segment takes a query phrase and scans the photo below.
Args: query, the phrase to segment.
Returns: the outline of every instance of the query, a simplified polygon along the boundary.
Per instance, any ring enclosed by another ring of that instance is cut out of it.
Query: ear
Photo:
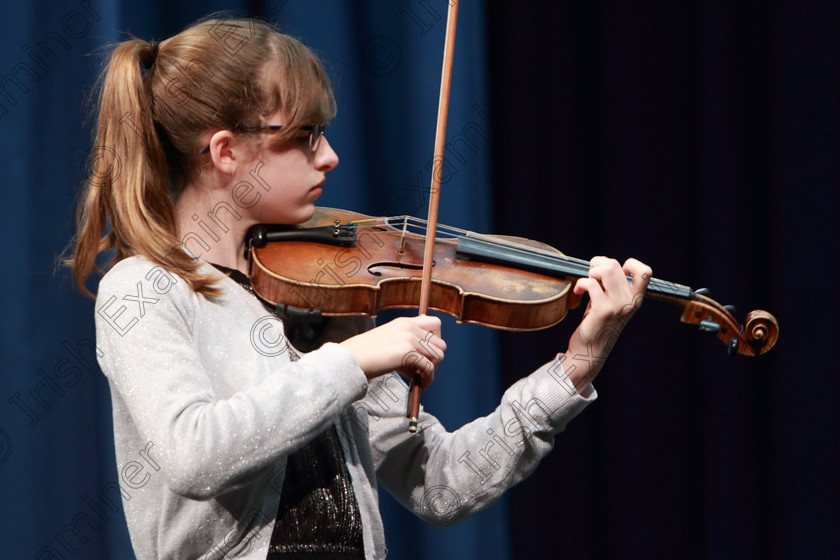
[[[209,141],[210,154],[214,167],[219,171],[230,176],[235,172],[237,165],[237,157],[239,153],[233,149],[235,137],[231,131],[227,130],[220,130],[213,134]]]

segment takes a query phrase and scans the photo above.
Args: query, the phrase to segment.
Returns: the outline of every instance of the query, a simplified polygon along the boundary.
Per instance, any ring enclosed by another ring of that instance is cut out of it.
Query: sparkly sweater
[[[133,546],[137,559],[265,559],[282,492],[287,456],[332,426],[338,435],[361,516],[366,559],[385,558],[385,540],[377,501],[377,482],[416,515],[437,526],[457,523],[486,507],[529,474],[552,448],[555,435],[596,396],[594,392],[584,397],[575,392],[556,358],[507,389],[497,409],[451,433],[423,409],[417,435],[406,432],[407,386],[396,373],[368,381],[349,351],[331,342],[293,362],[281,322],[268,314],[258,300],[207,264],[203,272],[220,274],[223,296],[213,299],[195,294],[182,279],[138,256],[122,260],[101,280],[96,303],[96,325],[99,362],[111,388],[117,467],[120,483],[108,497],[120,492]],[[350,318],[330,322],[324,339],[338,341],[373,327],[370,319]]]

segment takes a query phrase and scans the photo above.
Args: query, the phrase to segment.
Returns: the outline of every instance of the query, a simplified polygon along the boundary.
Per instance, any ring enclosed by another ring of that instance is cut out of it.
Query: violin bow
[[[428,213],[418,316],[427,314],[430,295],[439,202],[443,164],[450,89],[451,84],[457,16],[459,0],[449,0],[448,7],[442,72],[438,111]],[[409,408],[407,414],[409,421],[409,433],[416,433],[417,429],[420,403],[420,376],[418,373],[411,382]]]

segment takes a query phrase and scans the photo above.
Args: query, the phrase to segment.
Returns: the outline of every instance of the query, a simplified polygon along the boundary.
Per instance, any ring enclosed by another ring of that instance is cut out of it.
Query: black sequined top
[[[361,521],[348,471],[344,462],[344,456],[334,427],[331,427],[287,459],[287,468],[277,518],[269,549],[269,559],[306,558],[364,558]],[[322,553],[314,557],[309,553]]]
[[[331,427],[288,457],[286,471],[275,526],[271,538],[267,560],[290,560],[299,558],[309,560],[364,560],[364,550],[361,518],[341,445],[335,427]],[[308,342],[294,338],[295,325],[284,324],[298,349],[308,351],[318,346],[318,341],[311,328],[304,329],[310,334]],[[217,265],[213,265],[251,292],[250,279],[240,271]],[[297,359],[293,351],[291,357]]]

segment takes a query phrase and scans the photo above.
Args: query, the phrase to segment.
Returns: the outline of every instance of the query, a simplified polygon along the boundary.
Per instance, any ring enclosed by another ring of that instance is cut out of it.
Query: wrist
[[[606,356],[593,355],[590,347],[588,352],[578,352],[570,348],[565,353],[562,361],[565,373],[569,381],[578,393],[584,396],[592,391],[591,384],[599,373],[605,360]]]

